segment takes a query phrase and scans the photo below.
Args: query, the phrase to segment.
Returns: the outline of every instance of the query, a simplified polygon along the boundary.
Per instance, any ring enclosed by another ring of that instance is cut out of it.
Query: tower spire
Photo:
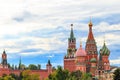
[[[90,18],[90,21],[88,25],[89,25],[89,29],[88,40],[94,40],[94,37],[92,32],[92,28],[93,24],[92,25],[92,20]]]
[[[21,67],[21,57],[20,55],[19,63],[19,67],[18,67],[20,71]]]
[[[73,27],[73,24],[71,24],[71,28],[70,39],[74,39]]]
[[[6,54],[5,49],[3,51],[4,54]]]
[[[91,16],[90,18],[89,27],[92,27],[93,26]]]

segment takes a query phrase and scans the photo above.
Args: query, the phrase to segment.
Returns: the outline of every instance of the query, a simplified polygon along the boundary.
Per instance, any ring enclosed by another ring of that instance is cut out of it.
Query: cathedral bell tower
[[[94,59],[98,60],[97,57],[98,59],[98,55],[96,43],[94,37],[92,30],[92,26],[93,26],[91,19],[88,25],[89,27],[88,39],[87,37],[87,39],[85,49],[87,53],[87,72],[91,71],[90,70],[90,66],[91,64],[90,60],[93,58],[96,58]]]

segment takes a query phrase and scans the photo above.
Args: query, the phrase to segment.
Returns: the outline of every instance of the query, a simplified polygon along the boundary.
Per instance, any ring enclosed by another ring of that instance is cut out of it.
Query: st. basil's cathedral
[[[110,66],[109,59],[110,51],[107,47],[104,41],[103,46],[99,51],[98,53],[96,42],[92,31],[92,29],[93,25],[91,19],[88,25],[89,27],[89,31],[88,36],[86,42],[85,49],[82,48],[82,43],[80,43],[80,46],[77,50],[76,47],[76,39],[74,35],[73,26],[73,24],[71,24],[71,28],[70,37],[68,39],[68,46],[67,53],[64,57],[64,69],[66,69],[72,72],[73,71],[79,70],[85,73],[91,73],[93,77],[95,76],[102,75],[106,72],[110,71]]]

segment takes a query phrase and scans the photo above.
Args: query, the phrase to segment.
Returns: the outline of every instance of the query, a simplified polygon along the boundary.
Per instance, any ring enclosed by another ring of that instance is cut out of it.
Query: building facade
[[[73,24],[71,24],[70,38],[69,36],[68,41],[68,46],[67,53],[64,57],[64,69],[66,69],[70,71],[80,70],[81,71],[85,73],[91,73],[93,77],[95,77],[99,75],[103,75],[106,72],[110,70],[110,66],[109,59],[110,52],[105,43],[104,41],[103,47],[102,47],[98,53],[96,42],[92,31],[93,23],[92,25],[91,19],[88,25],[89,29],[88,36],[86,42],[85,49],[82,48],[82,44],[80,44],[80,46],[77,50],[76,47],[76,39],[74,35],[73,26]]]

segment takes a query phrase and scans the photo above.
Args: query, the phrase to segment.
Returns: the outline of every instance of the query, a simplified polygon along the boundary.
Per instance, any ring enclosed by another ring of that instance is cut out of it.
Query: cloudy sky
[[[41,64],[44,69],[47,62],[49,58],[54,67],[55,66],[59,65],[63,66],[63,58],[66,53],[67,45],[67,40],[70,34],[70,23],[74,24],[74,33],[77,40],[77,48],[79,48],[79,43],[81,38],[83,44],[83,48],[85,48],[85,44],[87,37],[89,28],[88,27],[88,22],[90,21],[90,17],[92,17],[93,27],[93,31],[95,39],[96,39],[98,50],[103,46],[104,39],[105,39],[107,47],[110,49],[111,53],[109,58],[112,66],[113,65],[120,66],[120,40],[119,42],[120,36],[120,0],[111,0],[107,1],[103,0],[0,0],[0,53],[1,55],[4,49],[5,49],[8,56],[8,63],[18,65],[19,59],[21,55],[22,61],[22,63],[27,65],[32,63],[35,64]]]

